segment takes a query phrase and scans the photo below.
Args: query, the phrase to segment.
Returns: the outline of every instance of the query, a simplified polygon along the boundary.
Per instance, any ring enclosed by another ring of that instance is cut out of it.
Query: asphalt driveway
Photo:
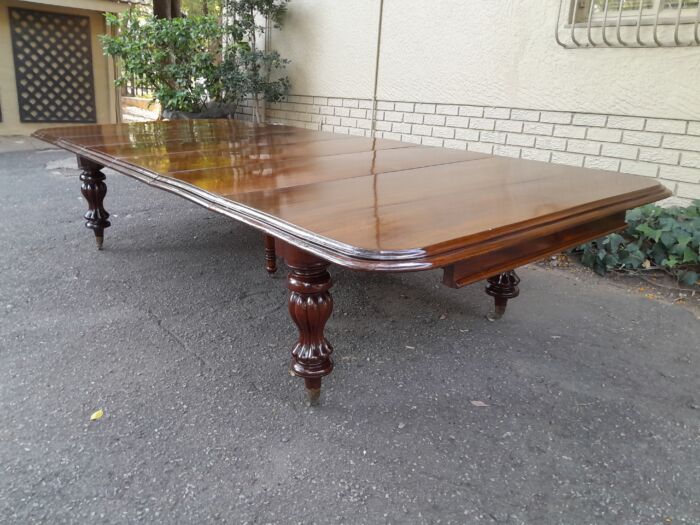
[[[333,267],[335,311],[326,331],[335,348],[336,371],[325,381],[322,407],[304,405],[302,381],[287,374],[288,354],[296,333],[286,311],[283,267],[273,279],[266,275],[260,233],[173,196],[108,171],[106,209],[113,214],[103,253],[95,250],[92,234],[83,227],[84,204],[66,152],[31,150],[0,154],[0,523],[323,523],[700,524],[700,323],[689,310],[628,294],[598,278],[533,267],[522,269],[521,297],[511,302],[506,318],[494,324],[484,318],[492,303],[479,284],[457,291],[440,286],[440,272],[374,276]],[[106,411],[101,421],[88,420],[97,408]]]

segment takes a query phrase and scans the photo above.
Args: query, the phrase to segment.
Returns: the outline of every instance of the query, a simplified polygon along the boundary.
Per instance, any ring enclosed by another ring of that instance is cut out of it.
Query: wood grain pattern
[[[39,131],[34,135],[87,159],[179,195],[212,210],[240,220],[320,258],[352,268],[379,271],[414,271],[444,266],[454,277],[446,283],[459,286],[484,271],[466,271],[466,266],[492,253],[518,260],[516,265],[490,260],[493,275],[525,263],[550,250],[554,252],[575,239],[592,238],[622,226],[619,220],[627,209],[667,197],[670,193],[657,180],[616,173],[419,146],[387,140],[354,137],[280,126],[221,120],[201,120],[56,128]]]

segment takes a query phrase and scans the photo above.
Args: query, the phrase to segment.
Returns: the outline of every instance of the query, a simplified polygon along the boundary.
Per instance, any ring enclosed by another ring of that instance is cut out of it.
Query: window
[[[602,47],[677,47],[700,46],[700,0],[561,0],[557,21],[556,40],[562,47],[569,48]]]
[[[632,21],[636,23],[641,18],[642,23],[654,23],[658,17],[658,23],[675,24],[679,14],[682,22],[695,22],[700,0],[581,0],[576,2],[577,6],[574,11],[576,23],[586,23],[590,20],[601,23],[605,20],[605,24],[616,25],[618,17],[628,23]]]

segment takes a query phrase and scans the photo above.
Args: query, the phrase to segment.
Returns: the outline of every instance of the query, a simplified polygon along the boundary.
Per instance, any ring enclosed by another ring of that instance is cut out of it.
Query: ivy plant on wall
[[[626,216],[627,228],[621,235],[616,233],[580,246],[576,251],[580,253],[582,263],[601,274],[611,270],[662,270],[675,277],[678,281],[688,285],[697,285],[700,272],[700,199],[685,207],[672,207],[666,208],[655,205],[648,205],[628,211]]]

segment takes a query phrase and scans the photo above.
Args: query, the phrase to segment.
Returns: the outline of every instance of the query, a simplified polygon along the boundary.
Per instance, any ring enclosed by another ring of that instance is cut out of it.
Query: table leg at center
[[[290,292],[288,302],[289,314],[299,330],[298,340],[292,351],[291,368],[292,374],[304,378],[309,401],[315,405],[319,400],[322,377],[330,374],[334,366],[331,357],[333,348],[325,337],[324,328],[332,313],[333,301],[329,291],[332,285],[331,277],[327,270],[329,263],[305,252],[290,247],[285,250],[285,260],[290,269],[287,281],[287,286]]]

